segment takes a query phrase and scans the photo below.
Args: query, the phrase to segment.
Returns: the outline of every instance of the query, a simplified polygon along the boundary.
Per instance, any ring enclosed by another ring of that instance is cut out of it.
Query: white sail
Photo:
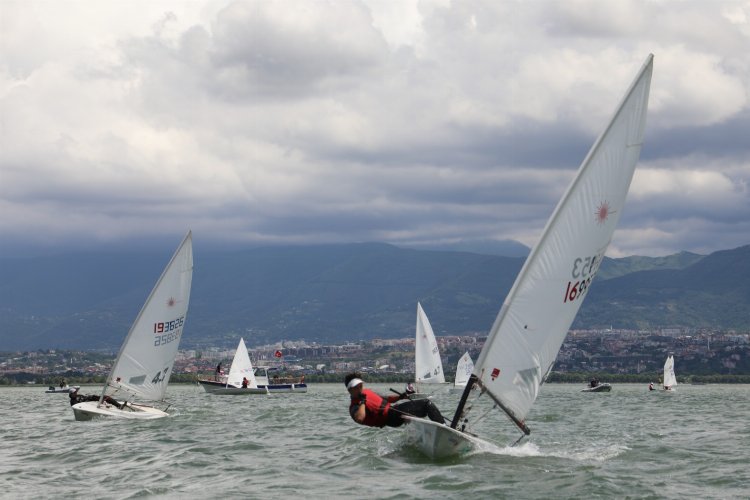
[[[665,362],[664,366],[663,375],[663,384],[664,388],[671,388],[677,385],[677,382],[674,370],[674,360],[672,355],[669,355]]]
[[[144,400],[159,401],[164,397],[182,334],[189,302],[193,270],[192,235],[189,231],[163,272],[131,327],[112,368],[105,389],[105,394],[120,399],[130,399],[134,396]]]
[[[444,383],[445,381],[438,345],[431,326],[427,317],[419,302],[418,302],[416,327],[415,348],[415,373],[416,383],[435,384]]]
[[[457,366],[454,384],[455,387],[461,387],[466,385],[472,372],[474,368],[474,364],[468,351],[459,359]]]
[[[247,378],[249,382],[248,385],[249,388],[257,388],[257,382],[255,378],[251,361],[243,338],[241,338],[233,359],[227,379],[227,385],[237,387],[241,387],[243,378]]]
[[[502,306],[474,369],[474,374],[488,393],[524,431],[529,433],[523,421],[536,398],[544,377],[552,367],[561,345],[574,319],[604,256],[624,207],[625,199],[641,150],[654,57],[650,54],[611,120],[586,157],[548,222],[538,242],[532,250]],[[457,417],[462,409],[463,399]]]

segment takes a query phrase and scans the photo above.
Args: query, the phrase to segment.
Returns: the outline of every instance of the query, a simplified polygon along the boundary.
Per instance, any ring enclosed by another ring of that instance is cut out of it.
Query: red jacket
[[[390,404],[387,399],[368,389],[362,389],[362,395],[366,396],[365,409],[365,417],[363,425],[375,427],[382,427],[386,425],[387,415],[390,408]],[[350,404],[350,413],[353,419],[359,405],[359,399],[352,398]]]

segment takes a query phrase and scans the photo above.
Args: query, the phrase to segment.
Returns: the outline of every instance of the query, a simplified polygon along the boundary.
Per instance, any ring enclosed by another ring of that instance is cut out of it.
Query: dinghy
[[[611,385],[608,383],[599,383],[598,385],[592,386],[587,387],[581,390],[581,392],[610,392],[611,390]]]
[[[199,383],[207,393],[216,394],[232,395],[251,394],[269,394],[268,387],[259,388],[254,373],[253,367],[243,338],[241,338],[234,356],[229,373],[225,381],[199,380]],[[247,387],[243,387],[243,378],[248,380]]]
[[[457,364],[456,373],[453,386],[449,392],[452,393],[462,393],[474,369],[474,364],[468,351],[459,359]]]
[[[674,370],[674,360],[672,355],[669,355],[665,362],[663,370],[663,389],[666,391],[673,391],[677,383],[677,382]]]
[[[436,387],[438,383],[444,385],[445,381],[439,349],[435,336],[428,318],[419,301],[417,307],[417,318],[415,334],[415,380],[418,392],[409,394],[409,399],[423,399],[429,397],[429,393],[423,392],[423,385]]]
[[[492,407],[499,407],[523,433],[518,441],[531,432],[525,421],[542,385],[551,370],[562,343],[599,268],[621,214],[642,146],[654,56],[649,55],[608,124],[587,155],[573,180],[552,214],[540,238],[530,253],[500,310],[476,363],[449,427],[413,417],[406,428],[413,443],[429,457],[441,458],[462,453],[477,446],[478,438],[468,432]],[[482,415],[476,416],[470,410],[484,402],[491,406]],[[469,401],[475,386],[479,394]]]
[[[69,386],[66,384],[58,386],[49,386],[45,393],[62,393],[69,394],[71,390],[75,390],[80,388],[80,386]]]
[[[188,232],[163,272],[131,327],[119,352],[98,400],[81,402],[72,406],[76,420],[90,420],[95,417],[108,417],[130,419],[153,419],[168,416],[166,411],[135,402],[135,399],[154,402],[163,401],[183,330],[189,302],[193,270],[192,239],[191,232]],[[118,401],[118,406],[106,401]]]

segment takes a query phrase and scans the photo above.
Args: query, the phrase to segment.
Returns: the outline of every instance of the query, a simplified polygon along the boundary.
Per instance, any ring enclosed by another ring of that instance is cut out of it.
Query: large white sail
[[[455,387],[460,387],[466,385],[472,372],[474,368],[474,364],[468,351],[458,360],[454,384]]]
[[[487,392],[524,431],[529,432],[523,421],[536,398],[544,378],[551,368],[570,326],[574,319],[604,256],[624,207],[625,199],[641,150],[654,57],[650,54],[611,120],[586,157],[548,222],[538,242],[532,250],[502,306],[474,369],[474,374]],[[464,402],[464,397],[454,420],[454,427]]]
[[[130,399],[134,396],[144,400],[159,401],[164,397],[182,334],[189,302],[193,270],[192,235],[189,231],[163,272],[131,327],[110,373],[104,393],[119,399]]]
[[[663,375],[663,384],[664,388],[671,388],[677,384],[677,382],[674,370],[674,360],[672,355],[669,355],[665,362],[664,366]]]
[[[416,382],[420,383],[435,384],[444,383],[445,381],[438,345],[431,326],[427,317],[419,302],[417,312],[415,347],[415,374]]]
[[[251,388],[257,388],[257,382],[255,378],[250,358],[243,338],[241,338],[233,359],[227,379],[227,385],[237,387],[241,387],[243,378],[247,378],[249,382],[248,387]]]

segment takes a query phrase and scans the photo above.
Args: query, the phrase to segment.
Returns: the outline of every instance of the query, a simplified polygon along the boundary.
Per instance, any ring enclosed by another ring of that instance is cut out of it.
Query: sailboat
[[[421,385],[445,384],[445,381],[439,349],[436,339],[428,318],[419,301],[417,307],[417,318],[415,336],[415,381],[417,385],[418,392],[409,395],[410,399],[418,399],[428,397],[426,393],[421,392]]]
[[[674,370],[674,360],[672,355],[669,355],[665,362],[663,372],[663,389],[669,391],[674,390],[674,388],[677,384],[677,382]]]
[[[642,146],[654,56],[650,54],[609,122],[586,156],[575,177],[550,217],[540,238],[530,253],[506,298],[491,329],[449,426],[410,416],[406,428],[412,442],[429,457],[438,458],[454,455],[473,448],[484,441],[470,432],[477,420],[471,414],[472,407],[487,399],[502,410],[523,433],[519,440],[531,432],[525,420],[546,378],[551,370],[562,343],[586,295],[603,259],[621,214]],[[475,386],[479,395],[470,403],[469,399]]]
[[[462,355],[457,364],[456,373],[453,386],[449,392],[454,393],[463,393],[470,376],[472,373],[474,368],[474,364],[468,351]]]
[[[135,399],[149,401],[163,401],[185,323],[190,294],[193,270],[192,235],[189,231],[170,260],[132,325],[114,363],[100,396],[97,400],[77,403],[72,406],[76,420],[90,420],[95,417],[109,417],[133,419],[153,419],[168,416],[166,411],[135,402]],[[119,404],[111,404],[112,400]]]
[[[243,338],[241,338],[234,356],[229,373],[225,381],[199,380],[199,384],[203,387],[206,392],[214,394],[227,394],[231,395],[244,394],[269,394],[268,387],[259,388],[254,372],[252,364]],[[248,380],[247,387],[242,387],[244,378]]]

